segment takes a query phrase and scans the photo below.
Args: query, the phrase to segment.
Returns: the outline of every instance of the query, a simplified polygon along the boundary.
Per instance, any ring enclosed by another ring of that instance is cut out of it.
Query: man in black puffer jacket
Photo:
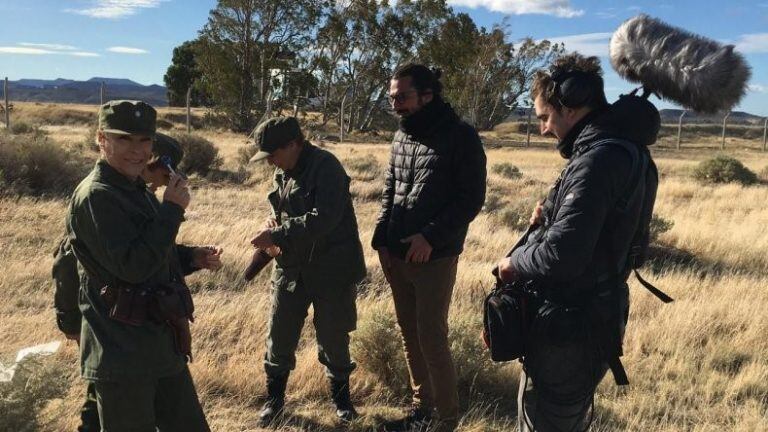
[[[373,236],[372,245],[378,252],[384,274],[392,289],[398,323],[401,329],[413,393],[413,405],[408,417],[386,426],[388,430],[412,430],[432,423],[439,431],[453,431],[458,421],[458,398],[455,371],[448,343],[448,312],[456,276],[458,257],[462,251],[469,224],[479,212],[484,202],[486,178],[486,159],[481,141],[475,129],[461,120],[441,96],[442,85],[439,80],[439,74],[422,65],[409,64],[398,69],[392,77],[389,97],[394,109],[401,118],[400,128],[394,137],[382,201],[382,207]],[[432,408],[437,409],[438,419],[432,422]]]
[[[531,93],[542,133],[558,138],[558,149],[568,163],[544,202],[534,210],[533,227],[524,243],[499,263],[500,278],[506,282],[533,281],[544,301],[533,324],[525,357],[518,401],[518,422],[521,431],[582,431],[588,429],[591,421],[595,389],[610,367],[618,384],[627,382],[618,359],[629,309],[628,285],[630,248],[645,211],[652,210],[657,179],[645,178],[656,174],[646,146],[654,142],[659,129],[659,116],[655,108],[644,99],[627,95],[611,106],[606,102],[599,60],[574,53],[557,59],[547,73],[541,72],[535,78]],[[638,109],[623,109],[634,103]]]

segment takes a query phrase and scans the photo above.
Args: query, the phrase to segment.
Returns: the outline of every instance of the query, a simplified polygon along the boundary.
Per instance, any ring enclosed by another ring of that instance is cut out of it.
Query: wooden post
[[[681,146],[681,133],[683,117],[686,115],[687,111],[683,109],[683,111],[679,117],[678,128],[677,138],[677,142],[676,146],[677,150],[680,150]]]
[[[721,146],[721,150],[725,150],[725,144],[726,132],[727,120],[731,113],[732,112],[728,112],[724,117],[723,119],[722,136]]]
[[[10,129],[10,115],[9,98],[8,83],[8,79],[9,78],[5,77],[4,86],[4,99],[5,115],[5,119],[6,129]]]
[[[764,124],[764,128],[763,141],[762,149],[765,153],[766,149],[766,144],[768,136],[768,117],[766,117]]]
[[[529,107],[528,111],[527,122],[527,132],[526,143],[526,147],[530,147],[531,129],[531,119],[532,115],[533,107]]]
[[[187,134],[191,134],[191,96],[192,86],[190,85],[187,91],[186,96],[186,124]]]
[[[349,89],[347,89],[343,97],[341,102],[339,122],[340,130],[340,143],[343,143],[344,139],[344,114],[346,101]]]
[[[105,102],[105,83],[103,82],[101,82],[100,91],[100,105],[103,105]]]

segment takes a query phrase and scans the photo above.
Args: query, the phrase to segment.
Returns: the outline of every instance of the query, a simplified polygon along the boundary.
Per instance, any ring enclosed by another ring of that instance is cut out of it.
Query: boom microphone
[[[698,112],[713,113],[723,110],[730,110],[744,96],[750,75],[750,69],[742,55],[734,51],[734,45],[723,45],[715,41],[669,25],[657,19],[641,14],[626,21],[615,31],[610,42],[610,61],[617,73],[629,81],[642,84],[646,90]]]

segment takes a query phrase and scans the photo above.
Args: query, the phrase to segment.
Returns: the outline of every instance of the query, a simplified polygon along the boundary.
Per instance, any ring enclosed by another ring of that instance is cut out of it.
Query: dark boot
[[[383,425],[384,432],[402,432],[406,431],[411,432],[424,432],[428,430],[433,423],[432,410],[425,407],[420,407],[412,406],[404,418],[388,422]]]
[[[347,423],[356,419],[358,415],[352,403],[351,399],[348,379],[346,380],[336,380],[330,379],[331,395],[336,408],[336,415],[342,422]]]
[[[285,395],[285,391],[287,383],[288,376],[287,374],[283,376],[267,377],[267,399],[259,415],[260,421],[260,425],[263,427],[270,427],[275,421],[275,420],[282,416],[283,412]]]

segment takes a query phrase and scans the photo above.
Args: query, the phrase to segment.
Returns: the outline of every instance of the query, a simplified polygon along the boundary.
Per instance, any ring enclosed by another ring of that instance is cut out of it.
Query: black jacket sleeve
[[[481,139],[475,130],[467,125],[462,125],[455,143],[457,149],[452,161],[453,171],[455,175],[455,189],[452,202],[420,231],[433,248],[442,246],[451,239],[451,234],[467,226],[478,215],[485,201],[486,183],[486,157]]]
[[[562,190],[558,195],[562,197],[562,203],[557,210],[550,227],[539,241],[530,242],[514,251],[511,257],[513,265],[523,279],[528,279],[551,282],[566,282],[574,279],[583,273],[593,258],[595,248],[604,226],[606,218],[614,207],[628,180],[626,174],[631,171],[631,158],[623,149],[605,146],[591,151],[589,155],[576,162],[569,168],[563,183]]]
[[[395,189],[394,164],[394,153],[390,157],[389,168],[386,174],[381,201],[381,208],[372,237],[372,248],[377,249],[387,245],[387,228],[392,209]]]
[[[182,273],[186,276],[191,274],[200,269],[195,267],[193,263],[193,253],[194,247],[180,244],[177,244],[176,247],[177,252]]]

